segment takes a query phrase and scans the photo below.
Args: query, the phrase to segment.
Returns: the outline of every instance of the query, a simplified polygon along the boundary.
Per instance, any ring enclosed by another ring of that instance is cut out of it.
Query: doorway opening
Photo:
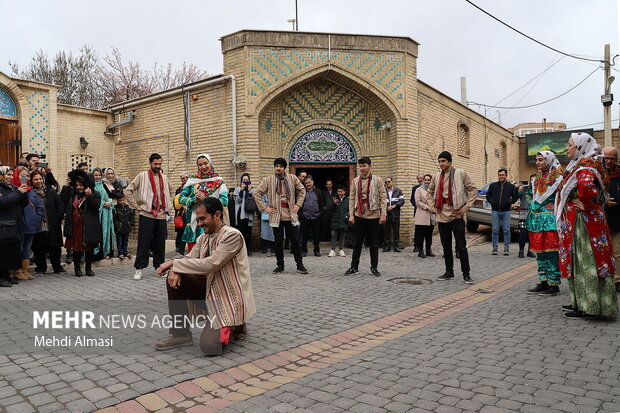
[[[21,142],[20,129],[17,121],[11,120],[0,119],[0,161],[2,165],[14,166],[18,162],[20,154]]]
[[[340,185],[344,185],[348,193],[350,183],[355,176],[355,164],[299,164],[290,164],[290,173],[298,175],[302,170],[313,176],[315,187],[322,190],[325,190],[325,183],[328,179],[332,179],[334,191]]]

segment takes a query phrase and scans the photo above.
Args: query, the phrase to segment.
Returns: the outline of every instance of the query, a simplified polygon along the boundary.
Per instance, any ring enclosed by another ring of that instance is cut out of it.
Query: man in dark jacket
[[[504,167],[498,170],[498,181],[491,183],[486,195],[486,200],[491,204],[492,210],[492,244],[493,248],[492,252],[493,256],[498,254],[498,246],[499,232],[500,224],[503,229],[504,239],[504,255],[509,255],[510,237],[510,227],[511,209],[512,205],[518,199],[516,187],[511,183],[507,181],[507,171]]]
[[[400,209],[405,204],[403,192],[395,186],[391,177],[385,179],[387,195],[387,214],[386,223],[384,224],[385,232],[385,244],[383,252],[387,252],[393,248],[394,252],[400,253],[401,251],[399,246],[400,224]]]
[[[620,261],[620,168],[618,165],[618,150],[614,147],[606,147],[603,149],[604,165],[610,180],[607,190],[610,197],[605,207],[606,216],[611,235],[614,254],[617,266]],[[620,271],[616,271],[616,275],[614,277],[616,285],[616,291],[620,293]]]
[[[310,229],[312,232],[312,237],[314,249],[314,256],[321,257],[320,248],[321,216],[325,208],[325,202],[323,192],[315,188],[312,175],[307,175],[304,182],[306,189],[306,196],[302,207],[299,213],[301,228],[301,250],[302,256],[306,256],[307,252],[307,245]]]

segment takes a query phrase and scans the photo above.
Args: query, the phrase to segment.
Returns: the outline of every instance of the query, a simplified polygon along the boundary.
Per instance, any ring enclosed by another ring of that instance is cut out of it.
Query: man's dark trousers
[[[149,251],[153,252],[153,264],[154,268],[158,268],[165,260],[165,241],[167,237],[167,225],[165,219],[155,219],[140,215],[139,217],[138,240],[136,258],[134,264],[134,269],[143,269],[148,266],[149,258]]]
[[[362,218],[355,216],[353,232],[354,236],[354,247],[352,256],[351,267],[358,269],[363,244],[365,238],[369,246],[371,262],[371,268],[378,268],[378,242],[379,222],[379,218],[370,219]]]
[[[461,218],[445,223],[439,222],[438,224],[441,242],[443,249],[444,258],[446,270],[447,273],[454,274],[454,260],[452,252],[452,233],[454,235],[456,246],[456,250],[459,254],[461,268],[463,275],[470,275],[470,268],[468,256],[468,252],[466,247],[465,232],[465,225],[464,220]]]
[[[184,336],[190,333],[189,325],[185,323],[186,318],[188,315],[188,304],[186,300],[191,300],[193,304],[200,308],[206,309],[205,301],[206,295],[206,276],[202,275],[186,274],[179,274],[181,281],[179,288],[172,288],[167,283],[167,289],[169,313],[175,321],[175,316],[183,320],[183,327],[174,326],[169,329],[169,334],[176,336]]]
[[[291,251],[294,256],[297,265],[303,265],[300,249],[298,226],[294,226],[290,221],[280,221],[280,225],[273,228],[275,243],[275,252],[278,267],[284,267],[284,256],[283,247],[284,233],[286,230],[286,238],[290,241]]]
[[[395,248],[400,248],[399,244],[400,236],[400,216],[396,217],[392,214],[389,211],[386,218],[385,231],[385,247],[387,248],[391,247]]]
[[[321,217],[314,219],[308,219],[300,215],[301,246],[301,253],[308,253],[307,244],[309,236],[309,232],[312,231],[312,240],[314,248],[314,252],[319,252],[320,250],[321,221]]]

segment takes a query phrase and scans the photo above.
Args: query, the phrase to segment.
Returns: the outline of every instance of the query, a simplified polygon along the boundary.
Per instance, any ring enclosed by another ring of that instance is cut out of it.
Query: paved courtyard
[[[33,346],[32,311],[38,309],[86,309],[96,312],[166,314],[164,279],[148,274],[139,282],[132,280],[133,269],[129,266],[98,268],[96,278],[47,275],[0,292],[0,322],[2,326],[0,365],[0,410],[10,412],[101,411],[112,412],[212,412],[310,411],[315,412],[465,412],[607,412],[620,411],[620,321],[567,320],[559,307],[569,301],[565,286],[560,296],[547,298],[525,295],[525,290],[536,284],[534,259],[517,259],[515,244],[511,256],[491,256],[488,241],[470,247],[473,285],[463,284],[458,271],[454,281],[434,281],[444,271],[440,248],[434,247],[438,257],[421,259],[408,248],[404,253],[380,253],[381,278],[370,276],[367,250],[363,253],[360,275],[342,277],[349,264],[350,250],[347,258],[307,257],[308,275],[295,274],[292,256],[286,255],[286,272],[274,277],[275,258],[257,254],[250,258],[258,312],[248,324],[248,339],[230,344],[222,357],[203,357],[197,345],[157,353],[151,345],[168,334],[165,328],[127,329],[104,334],[115,336],[113,348],[42,348]]]

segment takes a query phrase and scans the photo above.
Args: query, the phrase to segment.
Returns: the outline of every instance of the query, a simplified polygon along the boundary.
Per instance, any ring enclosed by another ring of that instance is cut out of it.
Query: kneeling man
[[[184,258],[166,262],[157,269],[158,274],[164,276],[167,272],[167,287],[169,310],[173,320],[189,318],[190,311],[209,315],[200,342],[200,348],[208,355],[221,354],[222,343],[227,344],[230,336],[234,339],[243,339],[246,334],[246,322],[256,311],[250,275],[249,262],[243,236],[237,229],[224,225],[222,221],[223,207],[219,199],[208,197],[197,203],[194,209],[198,223],[204,230],[204,234],[197,238],[195,248]],[[194,344],[187,322],[182,326],[175,326],[168,331],[173,336],[155,343],[156,350],[165,350]]]

